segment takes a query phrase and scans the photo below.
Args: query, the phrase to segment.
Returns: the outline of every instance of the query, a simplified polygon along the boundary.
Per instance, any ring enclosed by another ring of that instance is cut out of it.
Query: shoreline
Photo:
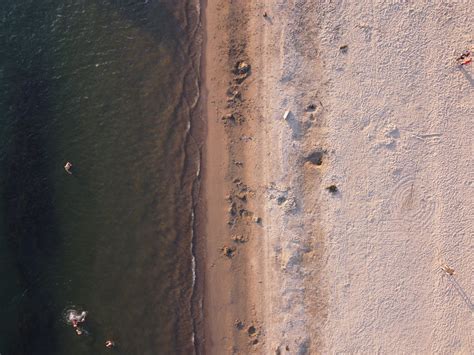
[[[203,154],[203,180],[200,204],[204,223],[201,227],[202,255],[200,271],[201,275],[203,315],[202,329],[203,343],[201,348],[204,353],[267,353],[289,349],[299,352],[311,351],[319,344],[314,335],[310,341],[308,330],[319,332],[319,327],[313,328],[310,319],[318,319],[324,306],[323,301],[305,303],[307,282],[318,282],[320,270],[309,270],[307,258],[313,260],[320,256],[320,251],[312,251],[314,245],[322,245],[320,233],[314,234],[320,227],[304,214],[305,203],[317,204],[319,193],[313,197],[304,189],[319,187],[321,168],[315,169],[307,164],[301,165],[301,154],[306,150],[315,148],[312,142],[318,134],[323,115],[317,110],[318,117],[312,130],[307,124],[304,132],[290,120],[286,122],[282,117],[288,105],[292,105],[292,115],[303,115],[308,123],[311,117],[301,109],[318,95],[302,75],[293,74],[296,84],[308,89],[308,95],[289,103],[285,93],[287,73],[280,71],[285,62],[295,62],[294,53],[270,44],[293,40],[292,34],[285,33],[286,21],[302,14],[294,13],[290,6],[284,7],[278,18],[272,16],[273,7],[262,4],[231,3],[220,1],[206,6],[204,77],[203,111],[206,115],[207,133]],[[235,69],[243,62],[251,65],[248,72],[239,72]],[[314,284],[308,288],[323,295]],[[317,181],[308,186],[306,180]],[[302,230],[300,223],[309,223]],[[305,211],[314,212],[311,207]]]
[[[203,25],[205,36],[204,43],[202,95],[202,111],[205,116],[207,132],[203,155],[203,179],[199,209],[200,221],[205,221],[200,227],[201,242],[199,247],[202,257],[199,263],[200,283],[202,290],[203,321],[201,325],[202,344],[199,344],[199,350],[204,353],[227,353],[231,350],[250,352],[249,342],[255,341],[256,337],[253,333],[250,340],[245,334],[245,330],[237,329],[234,323],[242,322],[242,327],[252,327],[255,322],[255,311],[248,310],[248,303],[253,298],[247,286],[251,286],[245,263],[249,260],[244,242],[240,245],[230,239],[236,230],[244,227],[229,228],[229,201],[225,198],[232,190],[232,180],[237,178],[231,162],[236,156],[234,149],[237,136],[235,130],[241,132],[239,128],[226,126],[221,118],[226,114],[228,107],[228,82],[234,80],[230,63],[234,61],[235,57],[229,54],[229,30],[226,26],[226,21],[231,15],[232,7],[223,2],[210,4],[202,0],[204,18]],[[225,256],[222,250],[227,247],[232,249],[233,256]],[[210,39],[209,33],[214,33]]]
[[[206,256],[202,237],[205,232],[206,219],[205,184],[205,174],[206,146],[205,142],[207,135],[207,89],[205,80],[206,76],[206,47],[207,43],[206,18],[206,14],[207,0],[196,0],[200,9],[200,14],[199,18],[201,31],[201,52],[199,66],[200,70],[199,81],[199,94],[198,109],[192,120],[196,124],[201,140],[199,147],[199,167],[194,184],[199,186],[193,192],[193,224],[192,253],[194,264],[194,278],[193,293],[191,301],[193,324],[193,340],[194,352],[197,354],[203,354],[204,334],[203,328],[204,320],[203,308],[204,288],[204,280],[205,276],[204,267]]]

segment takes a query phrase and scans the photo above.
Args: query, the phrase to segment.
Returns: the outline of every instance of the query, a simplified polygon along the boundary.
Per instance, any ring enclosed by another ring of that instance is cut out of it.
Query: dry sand
[[[474,2],[449,2],[309,1],[278,1],[212,0],[206,5],[205,108],[208,130],[204,163],[204,201],[207,222],[201,239],[205,254],[202,267],[203,309],[202,352],[209,354],[424,353],[473,353],[473,206],[473,164],[474,72],[472,64],[459,69],[455,62],[456,55],[473,44]],[[250,75],[231,72],[240,59],[251,65]],[[453,276],[441,270],[443,263],[456,270]],[[325,188],[334,184],[338,191],[333,193]]]

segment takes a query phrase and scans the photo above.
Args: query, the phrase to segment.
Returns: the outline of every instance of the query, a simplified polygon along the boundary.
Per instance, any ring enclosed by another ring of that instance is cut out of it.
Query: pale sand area
[[[327,321],[323,328],[324,348],[331,352],[432,353],[473,353],[474,241],[473,145],[474,121],[474,71],[472,65],[460,70],[453,61],[461,51],[472,46],[474,31],[474,2],[395,4],[361,1],[339,7],[323,6],[320,53],[328,83],[325,89],[328,132],[326,143],[329,152],[324,183],[336,182],[342,192],[336,198],[326,195],[321,200],[321,216],[327,248],[325,273],[329,292]],[[452,278],[439,269],[445,262],[457,272]],[[337,47],[348,44],[348,54],[341,54]]]
[[[207,46],[208,130],[205,176],[208,211],[204,303],[204,350],[208,354],[247,353],[275,354],[358,353],[473,353],[473,332],[474,244],[472,240],[474,220],[473,165],[474,72],[472,64],[461,70],[455,64],[456,55],[473,44],[474,2],[403,3],[368,1],[346,1],[333,4],[323,1],[257,1],[252,4],[244,0],[208,2]],[[247,118],[241,125],[225,128],[220,117],[227,112],[225,91],[231,78],[228,65],[238,58],[229,56],[229,29],[247,44],[239,54],[252,64],[252,72],[241,88],[245,102],[236,109]],[[263,219],[260,227],[245,219],[239,222],[249,242],[237,245],[234,258],[222,257],[219,248],[228,244],[235,231],[227,226],[229,205],[225,197],[232,192],[234,178],[239,178],[252,190],[245,208]],[[314,152],[323,152],[321,166],[306,159]],[[456,270],[452,277],[439,268],[445,263]],[[259,334],[249,337],[246,327],[254,323]],[[339,191],[333,195],[324,188],[335,183]],[[235,319],[244,320],[244,330],[234,328]],[[237,168],[231,163],[237,158],[244,163]],[[287,120],[282,119],[286,109],[291,111]],[[241,136],[252,136],[252,140],[240,140]],[[233,11],[239,14],[228,21]]]

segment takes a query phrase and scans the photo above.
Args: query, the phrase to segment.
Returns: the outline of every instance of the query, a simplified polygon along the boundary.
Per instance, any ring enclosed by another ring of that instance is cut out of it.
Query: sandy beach
[[[209,0],[203,2],[205,41],[203,97],[203,119],[208,127],[204,149],[199,233],[198,286],[203,296],[198,351],[207,354],[460,353],[473,353],[474,244],[472,240],[474,220],[473,165],[474,65],[459,66],[455,58],[474,45],[474,3],[367,1],[354,2]]]

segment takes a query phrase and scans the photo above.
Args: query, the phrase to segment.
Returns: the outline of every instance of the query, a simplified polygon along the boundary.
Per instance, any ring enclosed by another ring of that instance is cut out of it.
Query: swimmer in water
[[[87,313],[88,312],[84,311],[78,316],[78,319],[77,317],[78,322],[82,322],[81,323],[85,321],[85,320]]]
[[[112,340],[108,340],[105,342],[105,346],[108,348],[111,348],[115,346],[115,344]]]
[[[80,323],[84,322],[86,317],[87,313],[86,311],[82,311],[81,313],[77,313],[77,311],[73,310],[71,310],[68,315],[68,318],[71,323],[74,321]]]
[[[64,168],[67,173],[71,175],[72,175],[72,170],[71,172],[72,167],[72,163],[70,163],[69,161],[65,164]]]

